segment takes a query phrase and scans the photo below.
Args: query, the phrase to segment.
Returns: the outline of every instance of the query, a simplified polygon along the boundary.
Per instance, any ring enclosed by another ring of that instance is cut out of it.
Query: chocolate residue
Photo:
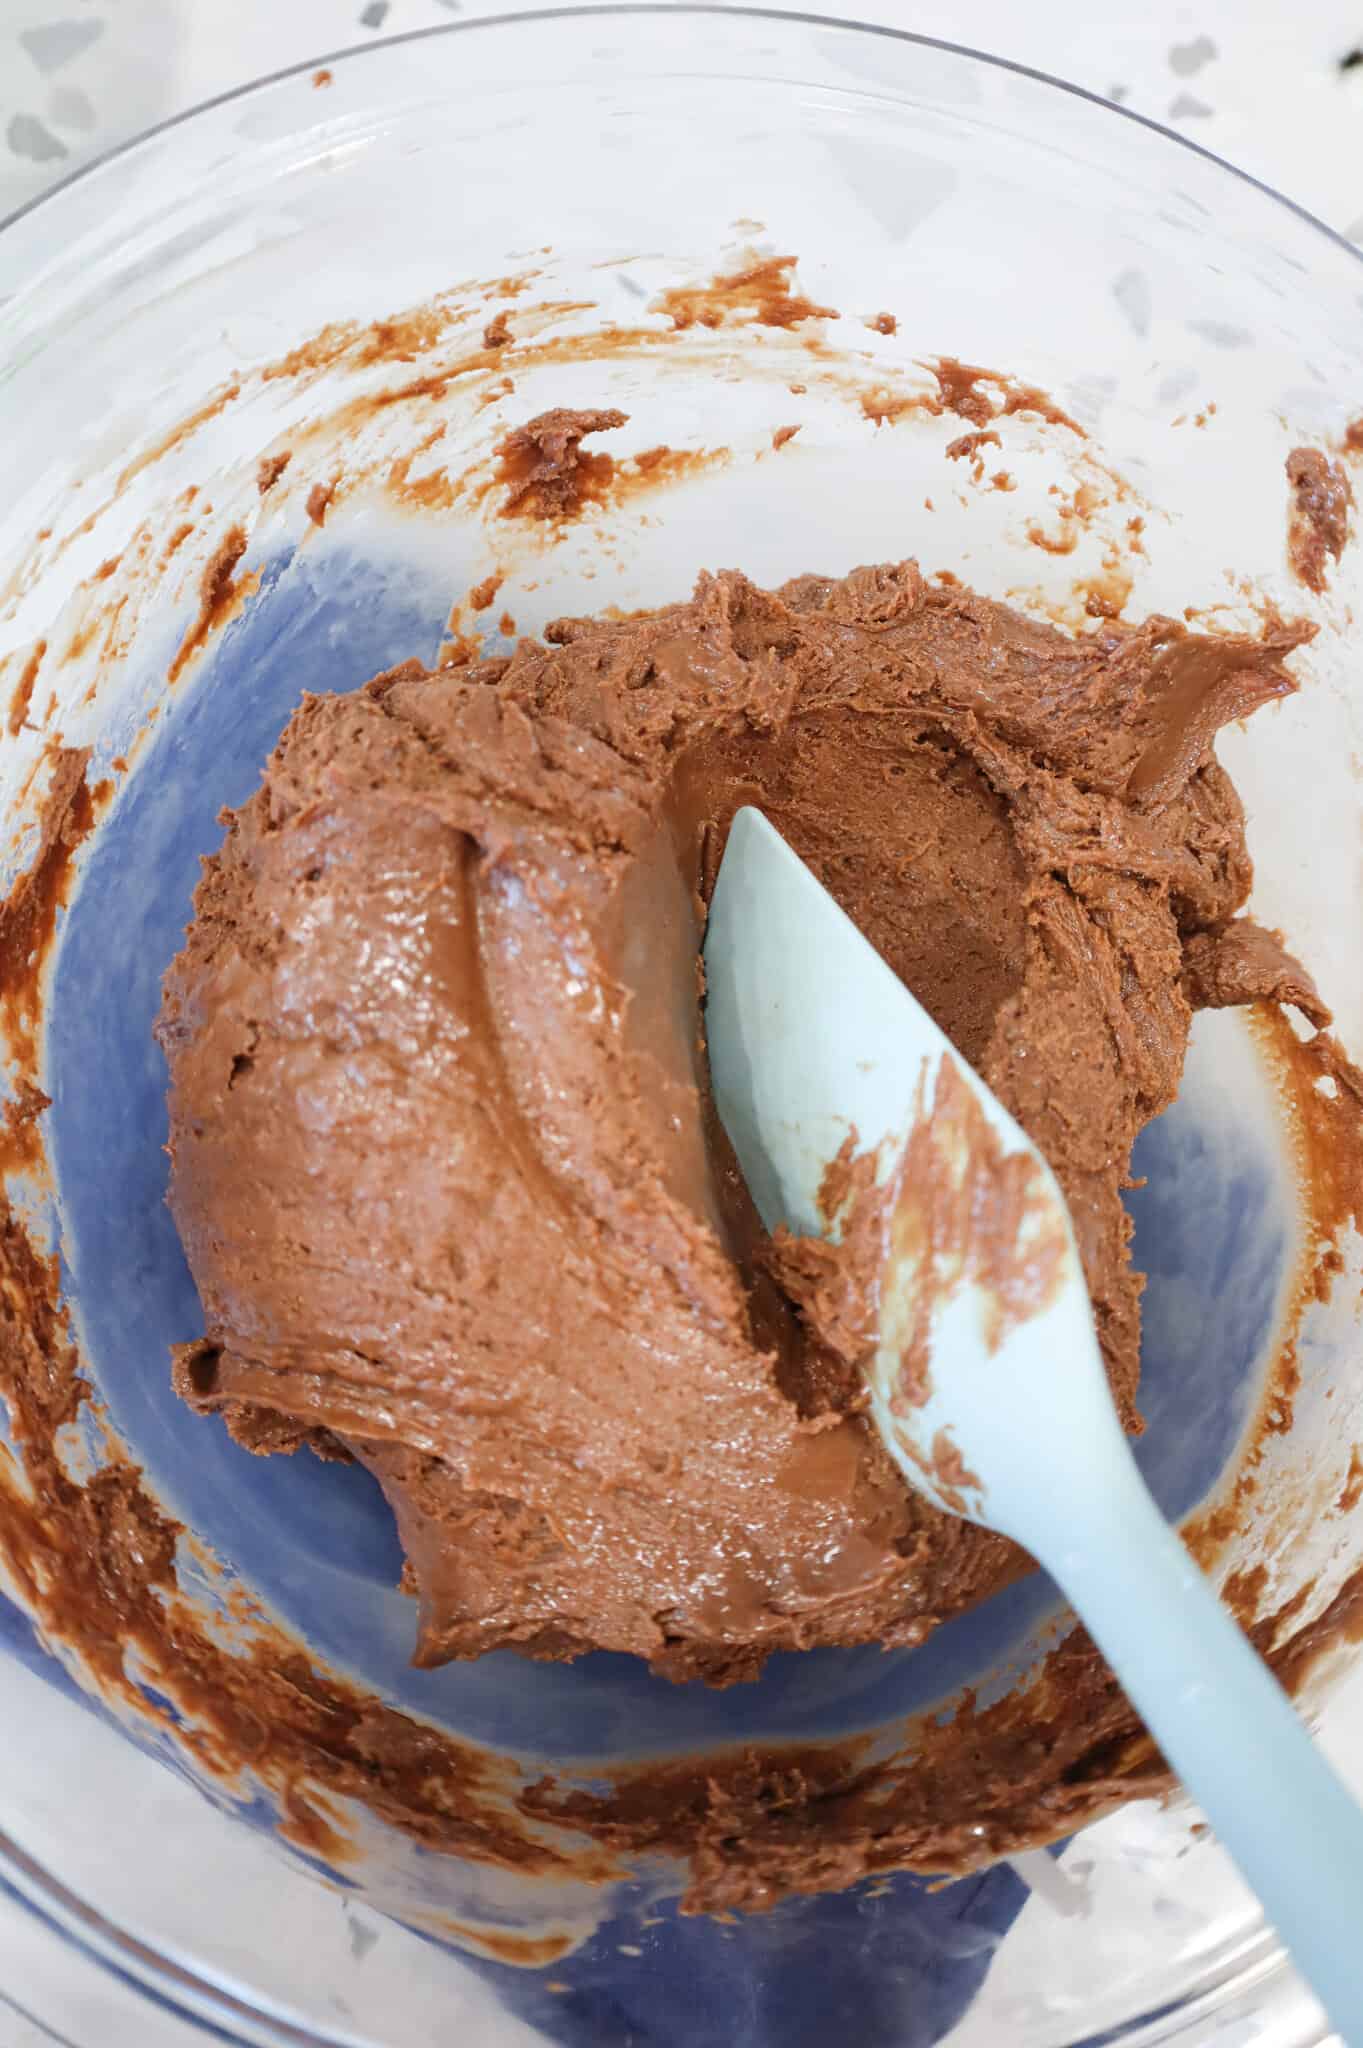
[[[91,751],[58,747],[51,751],[51,773],[41,812],[37,848],[30,866],[19,876],[0,909],[0,1025],[19,1078],[31,1078],[36,1069],[42,1002],[42,981],[60,910],[68,902],[75,853],[97,819],[96,803],[84,777]]]
[[[819,1399],[810,1405],[832,1417],[838,1411],[859,1412],[869,1405],[869,1389],[860,1384],[858,1369],[875,1347],[879,1321],[878,1266],[865,1271],[866,1258],[852,1258],[839,1240],[844,1218],[855,1210],[862,1219],[864,1237],[871,1238],[870,1217],[877,1212],[876,1154],[859,1152],[856,1133],[851,1131],[824,1173],[817,1202],[828,1229],[824,1237],[795,1236],[782,1226],[753,1255],[763,1269],[770,1273],[796,1310],[802,1325],[831,1356],[816,1366]],[[704,877],[703,892],[708,895],[714,884],[714,872]],[[831,1364],[834,1360],[851,1371],[837,1372]]]
[[[227,621],[243,598],[254,588],[254,578],[247,576],[234,580],[234,572],[247,547],[247,536],[244,528],[237,524],[226,533],[204,568],[200,581],[200,603],[197,617],[188,630],[167,672],[167,680],[173,684],[193,656],[202,648],[211,633]]]
[[[286,379],[306,386],[339,366],[360,369],[390,363],[412,363],[432,356],[452,329],[459,328],[468,312],[484,308],[489,297],[516,297],[540,273],[529,268],[512,276],[475,281],[374,322],[338,321],[329,324],[301,344],[261,367],[255,374],[265,383]],[[460,344],[460,357],[432,375],[420,377],[397,391],[380,395],[380,404],[415,395],[438,395],[452,376],[460,374],[474,363],[488,363],[492,353],[485,346],[470,356]]]
[[[976,454],[983,442],[1000,438],[994,430],[997,420],[1025,414],[1062,427],[1086,440],[1084,429],[1043,390],[1004,373],[944,356],[925,362],[937,385],[936,394],[904,389],[894,384],[878,384],[857,394],[862,413],[879,426],[918,412],[935,418],[948,413],[967,420],[977,433],[958,437],[945,451],[952,457]]]
[[[1330,1655],[1343,1643],[1356,1645],[1363,1641],[1363,1571],[1353,1573],[1321,1615],[1280,1644],[1274,1645],[1286,1622],[1295,1619],[1301,1594],[1288,1601],[1277,1613],[1250,1623],[1248,1633],[1290,1693],[1298,1691],[1322,1657]]]
[[[965,1512],[964,1495],[972,1490],[978,1498],[984,1494],[983,1482],[965,1464],[963,1456],[947,1428],[936,1431],[931,1449],[930,1472],[939,1492],[948,1506],[958,1513]]]
[[[854,1745],[738,1751],[611,1773],[607,1796],[565,1791],[544,1780],[525,1795],[527,1810],[583,1829],[622,1856],[683,1852],[691,1874],[683,1912],[764,1911],[789,1894],[841,1889],[863,1878],[902,1869],[962,1874],[1038,1841],[1058,1839],[1128,1799],[1165,1795],[1173,1783],[1164,1761],[1082,1628],[1076,1626],[1049,1656],[1021,1714],[1016,1696],[982,1710],[968,1693],[953,1718],[925,1735],[923,1751],[874,1762]],[[1294,1691],[1339,1639],[1358,1640],[1363,1632],[1363,1570],[1350,1578],[1319,1620],[1292,1630],[1285,1611],[1252,1623],[1251,1634],[1282,1682]],[[1256,1589],[1248,1586],[1242,1613],[1257,1615]]]
[[[1288,560],[1294,576],[1303,586],[1319,594],[1325,590],[1329,562],[1338,560],[1348,539],[1350,512],[1354,501],[1351,483],[1341,463],[1331,461],[1321,449],[1300,446],[1286,458],[1286,472],[1291,492],[1288,526]]]
[[[0,603],[15,599],[109,511],[128,482],[182,446],[247,390],[286,380],[302,391],[336,370],[363,372],[391,365],[418,365],[417,373],[322,410],[292,432],[293,453],[329,459],[344,447],[357,482],[394,483],[394,495],[411,498],[424,509],[449,510],[461,494],[456,482],[442,476],[422,480],[420,494],[401,489],[401,463],[385,455],[366,475],[356,444],[366,422],[399,407],[419,409],[442,399],[457,379],[478,390],[475,405],[502,387],[493,376],[503,351],[464,329],[476,314],[493,329],[498,324],[485,318],[488,299],[523,296],[539,272],[531,267],[515,275],[475,280],[377,322],[334,322],[283,355],[222,386],[126,464],[102,502],[49,549],[50,527],[36,529],[34,551],[0,594]],[[558,300],[526,305],[518,318],[517,357],[532,367],[591,361],[621,362],[645,348],[656,348],[661,338],[656,326],[610,327],[586,335],[542,331],[568,312],[586,310],[586,303]],[[673,337],[676,354],[697,353],[698,342]],[[482,473],[467,481],[475,499],[486,481]]]
[[[446,1921],[443,1931],[458,1944],[473,1952],[520,1969],[540,1969],[563,1960],[577,1945],[572,1935],[532,1936],[511,1931],[469,1926],[456,1920]]]
[[[1342,1514],[1351,1513],[1363,1498],[1363,1460],[1358,1446],[1354,1446],[1351,1451],[1349,1464],[1344,1485],[1336,1502],[1337,1510]]]
[[[436,467],[414,478],[411,473],[418,460],[444,438],[444,422],[439,422],[412,449],[389,463],[384,481],[387,493],[409,509],[429,513],[449,510],[458,500],[458,485],[443,468]]]
[[[928,1453],[921,1452],[912,1433],[902,1433],[898,1439],[898,1454],[921,1472],[933,1493],[953,1515],[970,1516],[976,1512],[985,1490],[979,1478],[965,1466],[963,1458],[947,1429],[936,1432]],[[967,1500],[967,1491],[974,1491],[977,1497],[975,1503]]]
[[[603,495],[606,501],[616,504],[639,493],[647,493],[667,483],[677,483],[729,462],[730,450],[725,446],[697,449],[675,449],[664,444],[637,452],[634,457],[616,463],[613,475]]]
[[[952,413],[983,429],[996,419],[1025,413],[1066,428],[1081,438],[1087,438],[1082,427],[1041,388],[978,365],[965,363],[947,355],[928,362],[938,386],[938,410]]]
[[[1029,543],[1053,555],[1068,555],[1074,551],[1078,542],[1078,526],[1073,517],[1061,511],[1062,524],[1056,533],[1049,534],[1035,521],[1029,523],[1026,529],[1026,537]]]
[[[496,480],[509,486],[500,508],[503,517],[519,516],[554,521],[576,514],[586,499],[607,485],[615,467],[611,455],[581,452],[584,437],[625,426],[629,416],[615,408],[576,410],[559,407],[540,415],[508,434],[495,450],[500,459]]]
[[[938,409],[932,401],[919,392],[906,392],[889,385],[879,385],[858,394],[859,408],[865,417],[877,426],[889,424],[906,414],[917,412],[932,412]]]
[[[133,479],[192,437],[202,427],[241,397],[242,381],[234,376],[217,389],[201,404],[156,439],[141,449],[120,471],[114,489],[114,499],[118,498]]]
[[[322,89],[328,87],[333,83],[333,73],[329,68],[323,67],[316,70],[312,76],[312,84],[315,89]]]
[[[313,485],[309,492],[306,502],[306,511],[308,519],[319,528],[324,525],[328,511],[336,494],[337,484],[334,480],[326,483],[320,482]]]
[[[163,549],[161,559],[163,568],[168,565],[174,556],[189,538],[193,535],[195,528],[193,522],[181,522],[168,535]]]
[[[1281,1076],[1292,1109],[1301,1161],[1301,1183],[1309,1204],[1314,1253],[1304,1286],[1313,1299],[1328,1299],[1340,1271],[1339,1241],[1347,1228],[1363,1231],[1363,1147],[1358,1136],[1363,1125],[1363,1073],[1328,1029],[1317,1029],[1312,1037],[1301,1041],[1280,1008],[1263,1004],[1255,1010],[1256,1025]],[[1292,994],[1286,1000],[1304,1009],[1300,995]],[[1298,968],[1298,976],[1310,987],[1309,978]]]
[[[226,385],[136,459],[139,470],[157,462],[243,393],[285,379],[300,393],[334,371],[360,374],[392,365],[413,365],[415,371],[322,408],[292,431],[292,453],[314,468],[345,448],[348,473],[356,484],[373,485],[423,512],[446,513],[461,505],[480,506],[487,494],[487,465],[481,461],[462,477],[436,470],[411,482],[409,443],[400,456],[376,452],[366,463],[365,428],[401,407],[418,437],[423,414],[432,415],[457,385],[472,410],[495,401],[505,349],[497,316],[488,319],[488,300],[525,294],[537,273],[529,269],[513,277],[475,280],[377,322],[333,322],[305,342]],[[710,332],[699,318],[666,335],[655,325],[604,325],[589,333],[561,333],[554,328],[565,312],[584,309],[558,300],[519,306],[515,358],[530,370],[591,362],[623,364],[663,344],[674,362],[692,361],[703,375],[719,361],[733,366],[733,340],[725,326],[788,325],[812,304],[790,290],[790,265],[778,260],[739,269],[690,294],[709,292],[717,332]],[[828,373],[848,402],[881,422],[908,411],[943,409],[939,397],[902,389],[891,366],[878,390],[867,393],[855,378]],[[1030,388],[999,373],[977,372],[1009,408],[1025,409]],[[827,355],[820,333],[806,322],[796,325],[792,338],[801,353]],[[43,557],[45,565],[65,550],[69,535]],[[1067,417],[1046,400],[1041,409],[1054,420]],[[88,526],[110,508],[108,499],[82,523]]]
[[[585,436],[625,424],[628,416],[616,411],[570,411],[560,408],[545,414],[507,435],[495,450],[500,459],[491,481],[512,486],[498,508],[501,517],[525,517],[560,528],[590,508],[617,506],[629,498],[693,476],[731,459],[728,448],[676,449],[660,444],[625,458],[583,451],[580,444]]]
[[[508,312],[503,308],[483,327],[482,336],[484,346],[490,349],[499,349],[507,345],[511,339]]]
[[[883,1192],[883,1220],[875,1217],[873,1242],[863,1250],[855,1211],[844,1235],[860,1265],[870,1253],[879,1272],[887,1254],[898,1263],[904,1290],[902,1305],[882,1335],[899,1346],[900,1362],[889,1404],[893,1413],[907,1415],[929,1395],[932,1322],[960,1291],[973,1288],[980,1304],[982,1336],[991,1354],[1023,1324],[1052,1305],[1064,1276],[1069,1239],[1064,1217],[1037,1162],[1027,1152],[1007,1152],[953,1058],[941,1058],[930,1105],[926,1074],[920,1078],[915,1116],[904,1150]]]
[[[45,1167],[45,1153],[38,1121],[51,1104],[51,1098],[25,1075],[16,1081],[13,1094],[4,1102],[2,1133],[0,1137],[0,1158],[6,1171],[41,1178]]]
[[[886,336],[894,335],[897,331],[898,324],[896,316],[888,312],[881,312],[866,319],[867,328]]]
[[[469,590],[467,600],[468,609],[476,613],[490,609],[495,600],[504,580],[502,573],[492,572]]]
[[[1133,587],[1133,578],[1129,570],[1120,567],[1114,550],[1109,565],[1084,580],[1077,588],[1084,592],[1084,610],[1088,617],[1112,620],[1120,617]]]
[[[955,460],[978,457],[980,450],[987,445],[1001,446],[1001,439],[996,430],[986,428],[964,433],[948,443],[945,452],[948,459]]]
[[[773,450],[778,450],[789,443],[800,431],[800,426],[796,424],[780,426],[772,432],[771,443]]]
[[[257,488],[262,497],[268,493],[283,474],[291,459],[291,451],[286,450],[261,458],[257,468]],[[193,529],[185,528],[185,532]]]
[[[787,330],[809,319],[839,319],[838,310],[819,304],[794,291],[792,278],[797,258],[790,256],[759,260],[701,285],[673,287],[659,295],[654,309],[668,314],[677,330],[697,325],[713,329],[735,322]]]
[[[35,642],[21,669],[9,702],[6,724],[9,735],[13,737],[18,735],[26,721],[40,669],[47,652],[47,640],[39,637]]]

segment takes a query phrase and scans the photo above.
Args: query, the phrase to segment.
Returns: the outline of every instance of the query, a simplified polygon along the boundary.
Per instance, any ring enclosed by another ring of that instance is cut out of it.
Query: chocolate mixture
[[[1293,449],[1286,459],[1286,472],[1290,488],[1287,560],[1294,575],[1303,586],[1318,594],[1325,590],[1330,566],[1340,558],[1348,538],[1353,492],[1348,473],[1340,462],[1331,460],[1321,449],[1306,446]]]
[[[908,1488],[863,1417],[857,1334],[828,1313],[827,1259],[764,1240],[707,1101],[697,972],[704,906],[734,809],[759,803],[1044,1150],[1069,1200],[1115,1399],[1136,1430],[1140,1291],[1121,1194],[1134,1136],[1176,1093],[1193,1006],[1269,998],[1323,1014],[1311,983],[1271,936],[1235,917],[1251,881],[1238,798],[1211,754],[1216,729],[1295,687],[1282,664],[1310,629],[1276,624],[1260,638],[1203,638],[1164,618],[1075,640],[901,563],[762,592],[736,573],[703,578],[692,601],[622,621],[564,620],[507,659],[427,672],[412,663],[347,696],[307,700],[204,874],[186,947],[168,975],[159,1033],[170,1063],[174,1210],[203,1302],[207,1333],[176,1359],[177,1390],[252,1448],[359,1458],[393,1503],[420,1611],[420,1664],[511,1646],[561,1659],[598,1646],[637,1654],[674,1678],[745,1679],[773,1649],[873,1641],[909,1645],[1028,1566],[1008,1543],[935,1511]]]

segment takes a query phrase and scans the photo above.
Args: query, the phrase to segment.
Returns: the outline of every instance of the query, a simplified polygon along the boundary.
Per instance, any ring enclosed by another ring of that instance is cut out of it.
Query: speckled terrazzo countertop
[[[1175,128],[1280,190],[1363,246],[1363,1],[1317,0],[1308,8],[1289,0],[1146,0],[1119,13],[1066,0],[952,0],[865,0],[853,8],[822,0],[823,10],[973,45],[1072,81]],[[528,11],[523,0],[488,6],[476,0],[0,0],[0,219],[39,197],[51,184],[148,126],[263,74],[388,35],[482,14]],[[194,2048],[206,2038],[118,1982],[0,1893],[0,2048]],[[1261,2038],[1254,2021],[1240,2020],[1197,2037],[1211,2048],[1233,2048]],[[373,1916],[356,1907],[350,1940],[366,1948],[380,1937]],[[476,2043],[453,2014],[450,2039]],[[0,297],[22,285],[0,269]],[[214,1873],[204,1871],[206,1909]]]

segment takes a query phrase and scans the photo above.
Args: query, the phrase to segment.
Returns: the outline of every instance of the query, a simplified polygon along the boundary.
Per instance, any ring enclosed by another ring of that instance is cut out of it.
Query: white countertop
[[[1116,23],[1078,0],[914,0],[864,0],[854,7],[823,0],[821,9],[982,48],[1082,85],[1173,127],[1278,189],[1363,246],[1363,5],[1318,0],[1308,9],[1290,0],[1145,0]],[[0,0],[0,219],[38,197],[49,185],[141,130],[251,79],[387,35],[484,14],[527,11],[517,0],[491,7],[478,0]],[[105,1976],[0,1896],[0,2048],[198,2048],[206,2039]]]

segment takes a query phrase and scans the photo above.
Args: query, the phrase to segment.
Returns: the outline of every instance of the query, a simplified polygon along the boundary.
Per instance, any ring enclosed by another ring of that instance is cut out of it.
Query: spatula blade
[[[955,1055],[945,1035],[761,812],[745,806],[733,821],[709,911],[704,948],[708,1051],[714,1100],[764,1224],[817,1235],[827,1228],[818,1200],[825,1171],[851,1133],[858,1152],[871,1151],[908,1130],[925,1062]]]

